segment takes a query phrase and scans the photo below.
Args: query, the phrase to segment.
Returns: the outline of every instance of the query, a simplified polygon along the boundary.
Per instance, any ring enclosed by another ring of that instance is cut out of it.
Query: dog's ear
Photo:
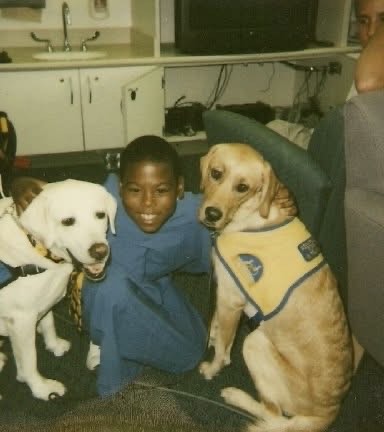
[[[215,145],[210,148],[210,149],[206,155],[201,157],[200,160],[200,168],[201,178],[200,187],[201,191],[204,191],[209,175],[208,167],[209,169],[209,164],[214,154],[217,150],[219,145]]]
[[[115,199],[110,193],[106,192],[107,212],[108,217],[109,221],[109,225],[112,233],[116,235],[115,224],[115,220],[117,208],[117,204]]]
[[[19,220],[23,227],[38,240],[42,242],[47,249],[51,248],[54,242],[54,228],[52,218],[48,218],[48,198],[45,193],[42,192],[33,199],[33,200],[20,216]]]
[[[263,166],[264,164],[263,175],[262,173],[263,178],[262,193],[261,204],[259,208],[259,213],[263,218],[267,218],[269,215],[270,208],[275,196],[278,184],[277,178],[271,166],[268,162],[264,161]]]

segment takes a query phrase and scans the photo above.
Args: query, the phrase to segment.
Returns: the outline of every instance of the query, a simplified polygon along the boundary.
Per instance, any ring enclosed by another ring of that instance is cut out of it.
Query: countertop
[[[12,63],[0,63],[0,71],[46,70],[53,69],[90,68],[145,65],[182,66],[246,63],[269,62],[287,60],[293,60],[312,59],[324,57],[329,57],[356,52],[360,49],[356,47],[320,48],[314,48],[291,52],[250,54],[195,56],[177,53],[172,45],[163,45],[159,55],[154,55],[153,50],[124,43],[125,44],[97,45],[93,44],[89,51],[104,51],[108,54],[104,57],[96,59],[51,61],[34,59],[32,55],[42,52],[41,47],[0,47],[0,51],[5,50],[12,59]]]

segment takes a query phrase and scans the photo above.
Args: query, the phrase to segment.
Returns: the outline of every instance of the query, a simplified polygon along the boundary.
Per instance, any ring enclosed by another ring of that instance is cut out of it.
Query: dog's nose
[[[205,209],[205,213],[206,219],[210,222],[215,222],[221,219],[223,215],[221,210],[215,207],[208,207]]]
[[[106,257],[109,251],[109,250],[108,246],[104,243],[94,243],[89,249],[89,253],[91,257],[96,259],[99,260],[100,260]]]

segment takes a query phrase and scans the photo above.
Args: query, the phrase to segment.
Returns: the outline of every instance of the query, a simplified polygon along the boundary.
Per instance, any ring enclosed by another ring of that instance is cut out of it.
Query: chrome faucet
[[[67,26],[67,25],[71,25],[71,19],[70,10],[68,5],[65,1],[62,4],[62,15],[63,25],[64,39],[64,43],[63,50],[66,51],[71,51],[72,49],[68,39]]]

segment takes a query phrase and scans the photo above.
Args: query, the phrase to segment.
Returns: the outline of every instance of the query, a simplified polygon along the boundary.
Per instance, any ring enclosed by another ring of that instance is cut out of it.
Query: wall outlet
[[[328,65],[328,72],[331,76],[332,75],[336,74],[341,75],[342,69],[342,64],[339,62],[335,61],[331,61]]]

